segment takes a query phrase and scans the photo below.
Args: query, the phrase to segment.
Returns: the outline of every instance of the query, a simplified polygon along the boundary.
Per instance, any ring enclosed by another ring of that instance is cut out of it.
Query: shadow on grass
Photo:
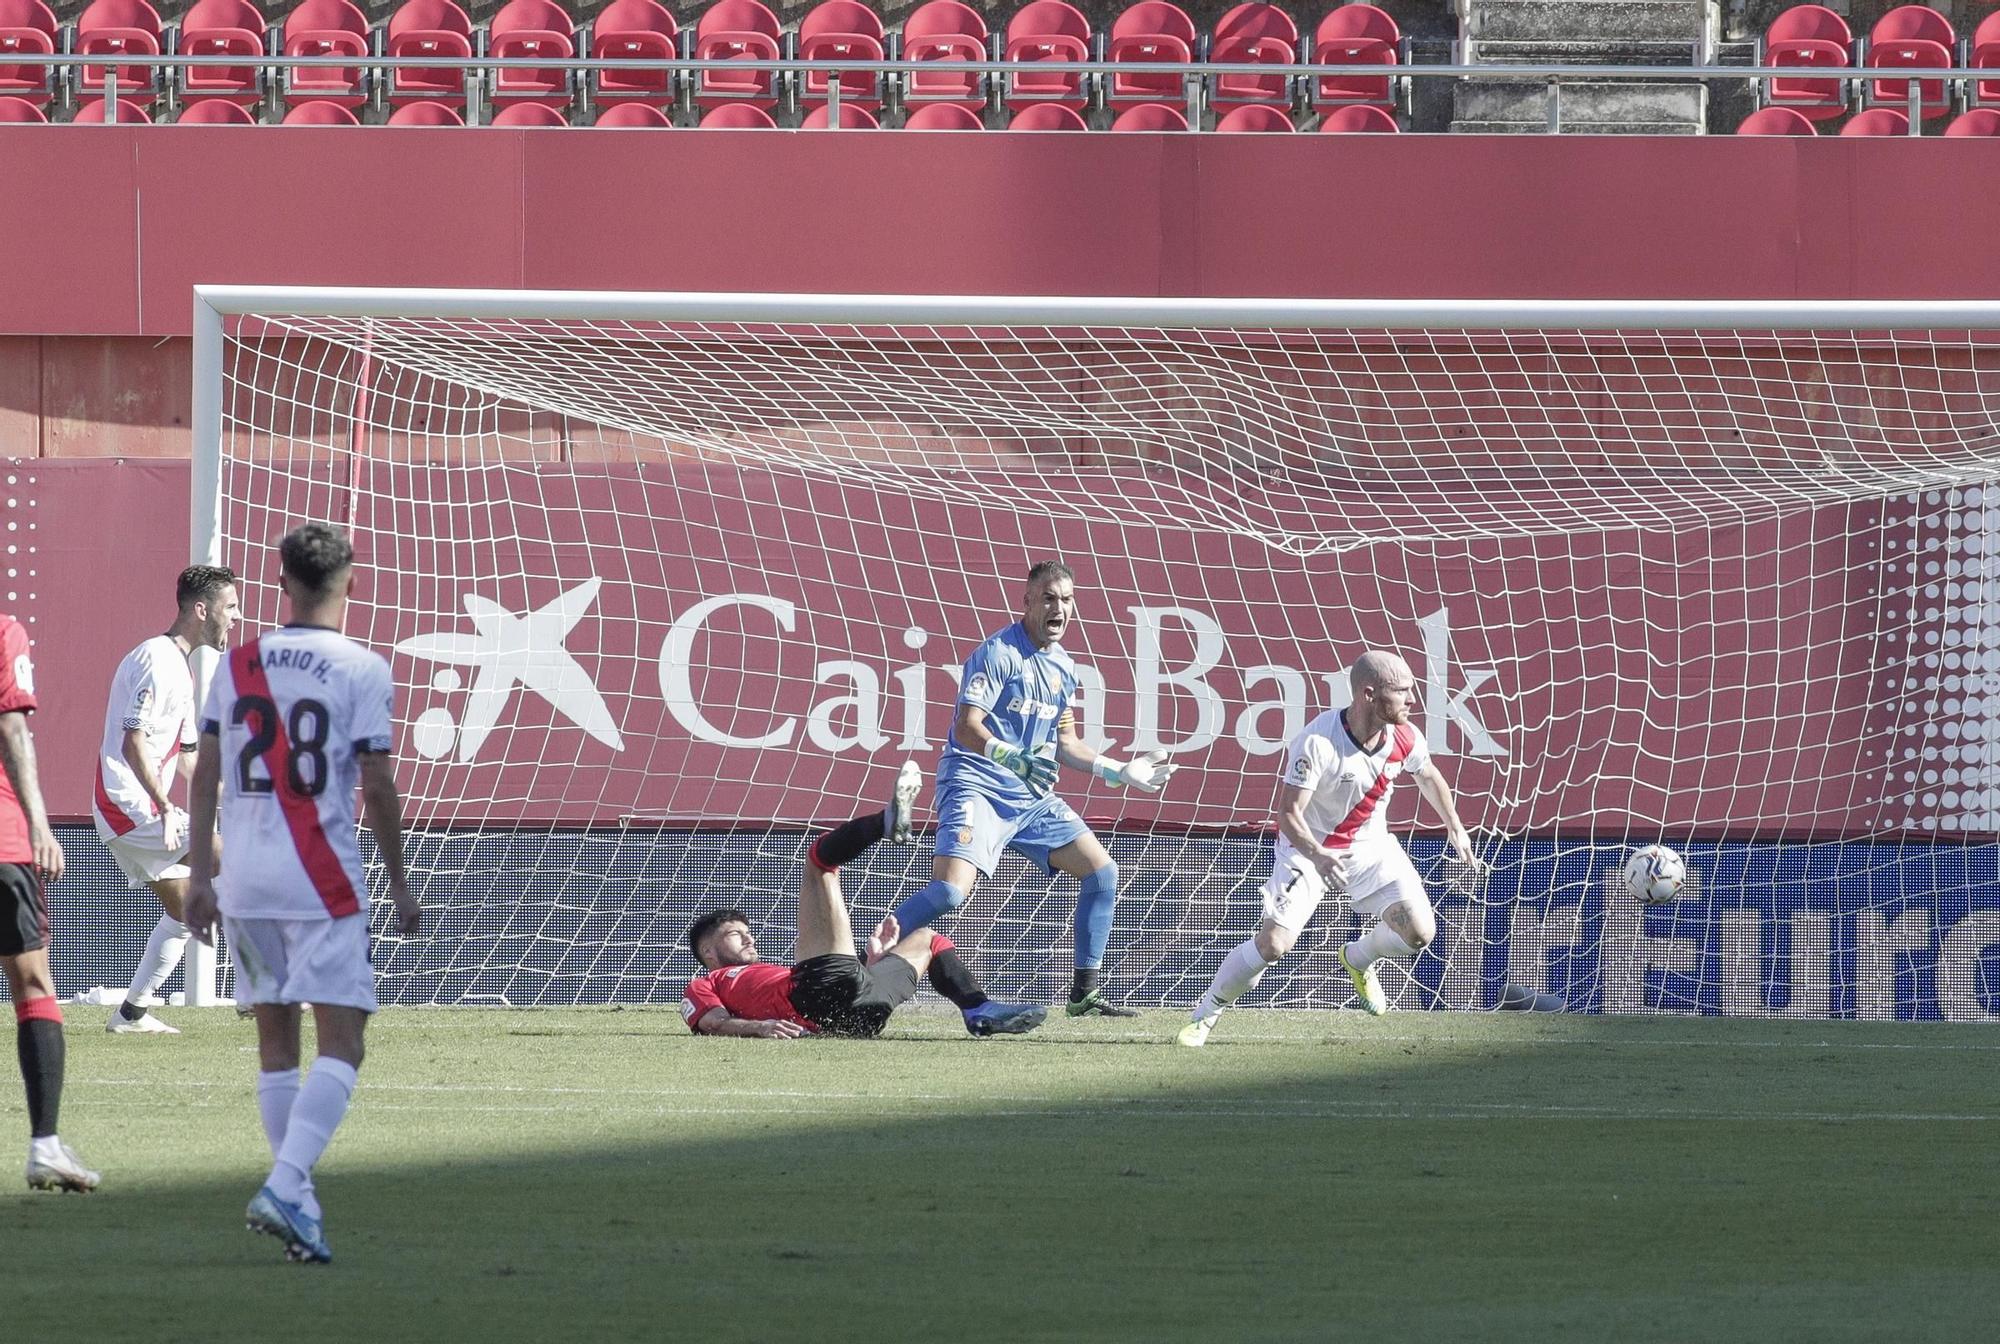
[[[276,1244],[243,1231],[239,1211],[263,1173],[250,1063],[222,1024],[199,1023],[181,1055],[151,1054],[155,1086],[125,1085],[141,1056],[75,1037],[70,1132],[107,1171],[107,1190],[92,1199],[0,1196],[7,1340],[819,1340],[1816,1339],[1980,1338],[1994,1317],[2000,1167],[1988,1125],[1838,1118],[1879,1108],[1910,1060],[1888,1050],[1823,1062],[1770,1051],[1549,1049],[1490,1019],[1392,1019],[1374,1036],[1344,1017],[1289,1044],[1217,1039],[1200,1054],[1080,1027],[1017,1041],[934,1039],[789,1044],[689,1040],[670,1016],[527,1028],[492,1014],[385,1016],[356,1106],[320,1176],[337,1263],[326,1270],[280,1265]],[[1947,1057],[1915,1085],[1978,1094]],[[1576,1036],[1614,1044],[1632,1025],[1575,1021]],[[1178,1018],[1141,1019],[1163,1037]]]

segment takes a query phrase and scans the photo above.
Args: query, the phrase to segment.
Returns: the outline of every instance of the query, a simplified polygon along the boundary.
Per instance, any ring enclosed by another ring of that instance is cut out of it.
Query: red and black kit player
[[[17,1022],[17,1051],[24,1083],[31,1136],[26,1175],[30,1188],[89,1192],[100,1184],[99,1174],[86,1167],[57,1135],[65,1057],[63,1021],[49,968],[46,883],[61,878],[65,857],[50,828],[39,785],[34,750],[26,718],[37,708],[30,643],[24,628],[12,616],[0,615],[0,846],[0,956]]]
[[[861,1038],[878,1037],[894,1009],[911,998],[926,971],[933,987],[960,1008],[973,1035],[1022,1034],[1040,1025],[1047,1012],[1042,1006],[991,1002],[949,940],[927,928],[901,932],[893,915],[884,919],[869,941],[867,962],[858,957],[837,870],[885,838],[908,844],[911,808],[922,782],[915,763],[903,765],[892,802],[882,810],[868,812],[820,836],[811,848],[800,891],[795,966],[762,962],[745,912],[735,908],[713,909],[696,920],[688,932],[690,950],[705,969],[688,984],[680,1011],[696,1034],[788,1039],[818,1033]]]

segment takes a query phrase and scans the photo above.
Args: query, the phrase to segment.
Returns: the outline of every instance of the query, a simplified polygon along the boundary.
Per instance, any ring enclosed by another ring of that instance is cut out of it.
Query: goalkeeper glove
[[[1033,796],[1040,797],[1051,791],[1058,772],[1057,764],[1052,755],[1031,754],[996,738],[989,739],[984,753],[988,759],[1019,777]]]
[[[1112,787],[1129,786],[1137,790],[1150,793],[1158,793],[1178,766],[1167,763],[1168,754],[1162,750],[1155,750],[1129,763],[1120,763],[1101,755],[1093,762],[1093,773]]]

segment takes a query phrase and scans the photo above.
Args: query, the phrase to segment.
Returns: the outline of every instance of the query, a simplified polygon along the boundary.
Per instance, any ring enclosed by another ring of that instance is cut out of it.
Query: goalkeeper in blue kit
[[[937,843],[930,884],[895,908],[895,918],[906,930],[928,926],[965,903],[978,876],[990,876],[1003,850],[1010,847],[1051,874],[1058,870],[1081,880],[1074,922],[1074,974],[1067,1006],[1068,1015],[1136,1016],[1105,998],[1098,980],[1113,923],[1118,874],[1116,863],[1081,818],[1052,792],[1060,764],[1091,773],[1111,785],[1158,793],[1175,768],[1159,750],[1126,764],[1101,755],[1077,735],[1070,707],[1078,685],[1074,663],[1058,642],[1076,617],[1073,572],[1057,561],[1042,561],[1029,571],[1022,619],[982,642],[965,664],[952,727],[937,773],[935,804]]]

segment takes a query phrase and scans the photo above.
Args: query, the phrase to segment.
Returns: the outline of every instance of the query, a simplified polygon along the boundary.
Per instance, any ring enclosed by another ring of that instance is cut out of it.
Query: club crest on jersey
[[[23,653],[16,656],[13,665],[13,678],[20,691],[32,696],[35,692],[33,667],[28,654]]]

